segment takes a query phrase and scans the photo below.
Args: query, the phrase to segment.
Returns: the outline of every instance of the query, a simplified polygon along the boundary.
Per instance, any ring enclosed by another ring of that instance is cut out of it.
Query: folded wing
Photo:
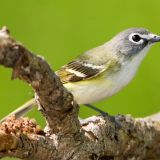
[[[91,64],[87,62],[75,60],[71,62],[66,65],[64,65],[61,69],[56,72],[56,73],[60,78],[63,84],[64,83],[73,82],[89,79],[94,77],[98,75],[104,71],[105,70],[105,66],[103,65],[97,65]]]

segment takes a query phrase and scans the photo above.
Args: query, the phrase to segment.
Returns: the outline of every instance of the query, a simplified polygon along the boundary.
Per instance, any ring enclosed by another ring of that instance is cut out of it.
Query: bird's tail
[[[0,124],[1,123],[6,120],[9,116],[15,115],[16,118],[19,118],[23,116],[29,112],[31,109],[32,111],[32,109],[36,104],[36,102],[34,98],[28,101],[24,104],[14,111],[12,112],[8,115],[2,119],[0,120]]]

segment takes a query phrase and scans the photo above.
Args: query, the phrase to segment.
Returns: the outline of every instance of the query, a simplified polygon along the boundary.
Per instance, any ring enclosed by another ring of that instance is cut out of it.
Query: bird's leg
[[[110,115],[106,112],[105,112],[102,110],[90,104],[83,104],[86,106],[94,110],[99,113],[103,116],[106,117],[104,116],[108,116]]]
[[[109,118],[111,122],[115,123],[115,125],[117,128],[121,128],[121,126],[120,122],[116,120],[115,116],[113,116],[109,114],[106,112],[105,112],[102,110],[90,104],[83,104],[86,106],[96,111],[102,115],[104,117],[108,117]]]

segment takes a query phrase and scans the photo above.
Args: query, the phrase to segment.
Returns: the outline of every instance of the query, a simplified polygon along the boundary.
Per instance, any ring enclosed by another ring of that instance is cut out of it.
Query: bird
[[[160,42],[160,36],[151,32],[147,29],[143,28],[129,28],[119,33],[110,40],[101,45],[86,52],[82,54],[70,62],[63,66],[57,71],[55,72],[57,76],[59,76],[61,81],[66,89],[71,92],[77,104],[83,104],[96,110],[102,113],[104,112],[90,104],[109,98],[118,92],[128,84],[132,80],[136,73],[141,63],[151,47],[153,45],[157,42]],[[34,107],[36,103],[34,99],[32,99],[26,103],[22,106],[7,116],[14,115],[18,118],[24,115]],[[6,117],[1,120],[1,121],[5,121]]]

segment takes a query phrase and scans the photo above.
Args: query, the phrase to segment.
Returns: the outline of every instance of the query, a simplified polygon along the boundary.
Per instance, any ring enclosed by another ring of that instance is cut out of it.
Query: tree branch
[[[53,159],[62,160],[108,160],[115,159],[113,160],[133,159],[137,160],[150,159],[158,159],[160,156],[160,121],[146,118],[142,119],[135,119],[129,116],[118,115],[115,118],[121,125],[120,129],[116,127],[115,123],[111,121],[109,117],[91,117],[85,120],[80,124],[78,120],[78,112],[79,108],[77,104],[74,102],[73,97],[63,86],[59,78],[54,73],[45,60],[41,57],[34,55],[21,44],[10,37],[9,32],[5,27],[0,32],[0,64],[13,69],[13,73],[12,78],[19,78],[31,85],[35,92],[40,110],[47,122],[48,132],[41,130],[35,122],[25,118],[16,119],[12,117],[8,119],[0,125],[0,157],[11,156],[17,157],[23,159],[30,159],[38,160],[45,159],[49,160]]]
[[[37,95],[37,97],[41,111],[46,119],[49,126],[51,132],[61,132],[65,133],[70,132],[77,132],[78,128],[79,128],[79,124],[77,116],[78,112],[78,106],[74,102],[72,96],[63,86],[59,79],[52,71],[50,67],[42,57],[36,56],[26,49],[20,44],[15,41],[10,37],[6,28],[3,28],[0,33],[0,63],[7,67],[13,68],[13,73],[12,78],[19,78],[25,81],[31,85],[35,91]],[[63,128],[63,130],[60,129]]]

